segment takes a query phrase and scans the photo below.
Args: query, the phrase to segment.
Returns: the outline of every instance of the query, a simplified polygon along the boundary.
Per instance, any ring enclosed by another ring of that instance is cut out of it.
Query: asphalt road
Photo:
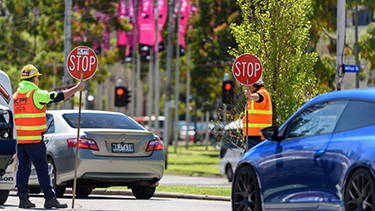
[[[71,209],[71,198],[66,197],[58,200],[62,202],[67,203],[69,207],[68,209],[59,209],[66,211],[72,210],[85,211],[93,210],[98,211],[98,210],[109,211],[118,211],[122,210],[131,211],[187,211],[195,210],[214,211],[230,211],[230,202],[217,201],[201,200],[172,199],[166,198],[153,198],[149,200],[137,200],[133,197],[127,196],[106,196],[92,195],[87,199],[76,199],[75,204],[75,209]],[[20,210],[18,207],[18,198],[13,194],[9,196],[9,197],[4,207],[0,206],[0,210],[12,211],[13,210]],[[46,210],[43,208],[44,198],[40,195],[34,195],[29,199],[34,203],[36,203],[37,207],[29,210]]]

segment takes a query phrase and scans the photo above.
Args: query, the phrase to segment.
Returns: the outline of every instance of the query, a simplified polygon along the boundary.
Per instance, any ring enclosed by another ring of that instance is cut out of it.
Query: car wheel
[[[350,178],[346,186],[344,196],[345,206],[345,210],[348,211],[362,210],[365,211],[375,210],[375,184],[374,179],[369,171],[365,169],[360,169],[356,171]]]
[[[131,188],[132,190],[133,195],[137,198],[135,199],[149,199],[153,196],[156,189],[156,187],[137,186]]]
[[[93,188],[89,188],[77,187],[76,194],[77,198],[86,198],[90,195],[93,190]]]
[[[0,190],[0,205],[3,205],[6,201],[9,195],[9,190]]]
[[[242,166],[236,173],[233,184],[232,189],[232,210],[235,211],[251,210],[252,211],[262,211],[261,205],[260,192],[259,186],[256,175],[253,170],[250,166]]]
[[[225,170],[227,178],[229,182],[232,182],[233,178],[233,172],[232,168],[230,164],[229,163],[226,167],[226,170]]]
[[[29,187],[29,193],[35,194],[39,194],[41,192],[41,188],[38,186],[36,187]]]
[[[63,197],[64,194],[66,189],[66,186],[61,186],[56,184],[56,168],[54,163],[52,159],[50,157],[48,160],[48,170],[49,174],[53,187],[55,191],[56,197],[60,198]]]

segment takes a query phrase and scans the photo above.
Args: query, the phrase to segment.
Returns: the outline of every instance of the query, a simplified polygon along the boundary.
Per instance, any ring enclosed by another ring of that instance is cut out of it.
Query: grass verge
[[[179,174],[195,176],[220,176],[219,171],[219,160],[218,156],[219,154],[219,150],[210,146],[206,151],[205,146],[197,145],[192,145],[187,149],[183,146],[178,146],[175,153],[173,146],[169,146],[168,161],[168,167],[165,173],[168,174]]]
[[[159,186],[156,188],[156,192],[166,192],[177,193],[194,194],[203,195],[222,196],[230,196],[231,192],[231,188],[227,187],[217,187],[197,186],[183,186],[169,185],[165,185],[163,186]],[[112,187],[109,189],[127,189],[127,187]]]

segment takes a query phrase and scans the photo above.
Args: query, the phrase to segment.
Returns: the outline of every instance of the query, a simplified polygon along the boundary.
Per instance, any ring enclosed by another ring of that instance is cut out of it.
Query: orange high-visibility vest
[[[38,109],[34,104],[33,95],[36,90],[36,88],[30,92],[26,93],[20,93],[16,92],[14,95],[14,107],[15,119],[17,135],[18,142],[19,144],[32,143],[38,143],[42,141],[42,133],[46,131],[46,105],[44,105],[42,109]]]
[[[261,136],[260,130],[266,127],[272,126],[272,105],[269,93],[268,93],[264,87],[262,87],[256,92],[260,94],[264,97],[264,98],[262,102],[248,101],[248,119],[247,117],[248,122],[246,124],[246,116],[242,119],[243,125],[243,135],[246,136],[246,135],[251,136]],[[248,126],[248,133],[246,133],[246,126]]]

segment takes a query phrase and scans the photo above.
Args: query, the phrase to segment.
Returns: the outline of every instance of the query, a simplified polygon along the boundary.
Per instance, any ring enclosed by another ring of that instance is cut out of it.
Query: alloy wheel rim
[[[242,211],[254,211],[256,207],[256,182],[254,178],[250,173],[246,172],[242,172],[238,177],[234,188],[234,196],[233,198],[234,202],[235,210]]]
[[[55,176],[54,167],[52,163],[48,162],[48,173],[50,177],[52,185],[55,184]]]
[[[373,210],[373,192],[371,184],[371,182],[365,174],[361,173],[360,173],[353,178],[348,185],[346,196],[347,199],[345,200],[346,206],[349,210],[358,211],[369,211]]]

